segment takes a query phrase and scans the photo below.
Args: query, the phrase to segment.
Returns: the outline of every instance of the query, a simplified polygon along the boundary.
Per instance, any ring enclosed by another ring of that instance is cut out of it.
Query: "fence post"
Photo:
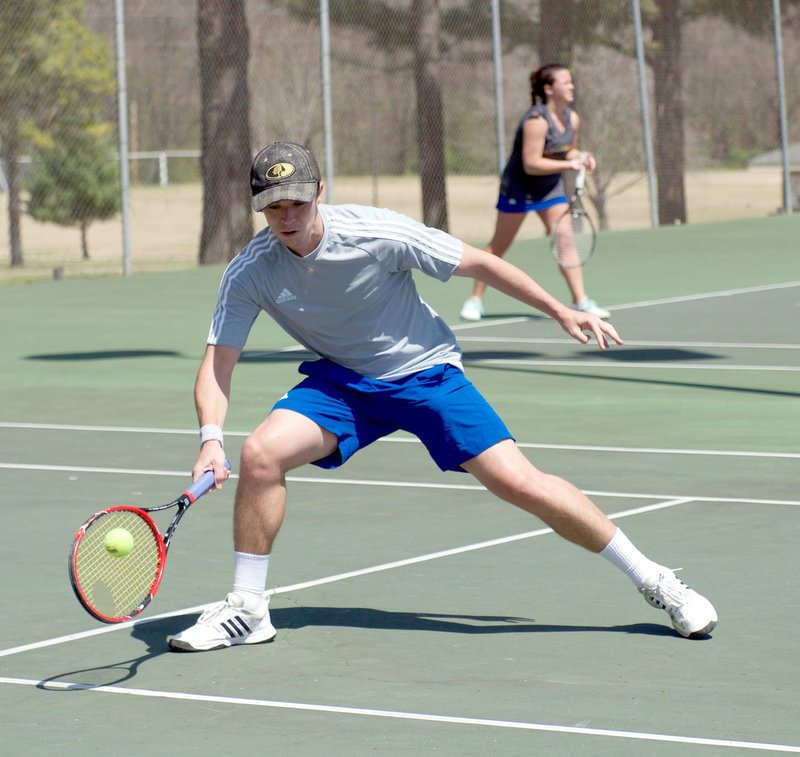
[[[646,156],[651,218],[651,224],[655,229],[659,224],[659,219],[656,195],[654,159],[650,129],[649,108],[649,98],[646,79],[647,72],[645,62],[642,35],[641,10],[639,0],[632,0],[632,12],[634,24],[635,40],[639,81],[643,136]]]
[[[163,187],[167,186],[169,182],[168,175],[168,160],[166,152],[160,152],[158,157],[159,175],[159,184]]]
[[[506,157],[505,150],[505,135],[503,89],[502,55],[499,0],[492,0],[492,43],[494,67],[495,104],[496,116],[497,148],[498,174],[502,173]]]
[[[118,89],[118,127],[122,225],[123,273],[126,277],[131,274],[131,261],[129,219],[129,191],[130,187],[128,131],[125,41],[124,8],[124,0],[115,0],[116,56],[116,65]]]
[[[794,202],[792,194],[789,159],[788,130],[787,124],[782,45],[781,16],[780,0],[773,0],[772,4],[773,12],[773,27],[779,115],[781,150],[782,154],[783,178],[784,212],[792,214]]]
[[[323,120],[325,156],[325,184],[326,192],[325,197],[327,203],[334,203],[333,187],[334,183],[332,125],[331,100],[330,46],[329,9],[328,0],[320,0],[320,26]]]

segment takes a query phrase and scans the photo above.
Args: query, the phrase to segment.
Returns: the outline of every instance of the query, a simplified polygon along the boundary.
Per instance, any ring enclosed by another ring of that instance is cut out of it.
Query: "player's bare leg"
[[[704,597],[680,581],[670,569],[654,562],[641,553],[593,502],[569,482],[538,470],[527,459],[512,440],[504,440],[461,466],[471,473],[493,494],[537,516],[562,537],[604,557],[625,573],[650,605],[667,613],[676,631],[684,637],[705,636],[717,626],[717,614],[712,604]]]
[[[511,214],[498,211],[497,216],[495,231],[492,239],[484,249],[488,252],[499,257],[503,257],[514,239],[527,214],[525,213]],[[463,306],[460,315],[463,320],[474,321],[480,320],[483,312],[482,299],[488,286],[483,282],[475,279],[472,293]]]
[[[336,449],[338,442],[335,436],[298,413],[287,410],[276,410],[249,436],[243,445],[234,514],[235,567],[233,589],[224,600],[206,609],[194,625],[168,639],[169,646],[176,651],[204,651],[242,644],[256,644],[272,641],[277,634],[270,620],[268,601],[265,591],[270,552],[282,524],[286,506],[286,472],[326,456]]]
[[[331,454],[337,447],[338,441],[335,435],[319,427],[316,423],[293,411],[280,409],[272,412],[263,423],[252,432],[243,445],[234,514],[234,544],[236,551],[254,554],[269,554],[284,518],[286,503],[286,473],[303,465]]]
[[[492,493],[504,500],[536,516],[562,537],[593,552],[600,552],[609,544],[617,528],[598,507],[576,487],[564,479],[538,470],[522,453],[514,442],[509,439],[501,442],[463,464],[463,468],[472,474]]]
[[[559,270],[566,283],[571,294],[573,303],[579,303],[587,298],[584,281],[583,270],[581,267],[566,267],[559,266]],[[557,223],[564,214],[568,207],[562,204],[558,204],[537,212],[544,225],[548,235],[552,235],[553,230]]]

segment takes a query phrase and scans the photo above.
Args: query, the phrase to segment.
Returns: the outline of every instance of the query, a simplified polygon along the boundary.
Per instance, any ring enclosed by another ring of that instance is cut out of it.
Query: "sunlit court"
[[[710,638],[682,640],[612,567],[558,538],[535,519],[491,497],[469,475],[440,473],[415,439],[399,434],[375,444],[334,473],[303,467],[290,476],[288,516],[273,555],[271,612],[279,636],[272,643],[194,655],[169,653],[164,637],[192,623],[202,608],[227,592],[231,556],[230,519],[239,446],[278,396],[295,382],[303,352],[264,318],[243,355],[226,430],[234,477],[223,489],[194,503],[175,534],[162,587],[150,606],[132,623],[103,625],[84,612],[69,587],[66,556],[76,528],[94,511],[114,504],[155,505],[186,489],[197,442],[191,389],[221,268],[6,288],[0,306],[5,321],[27,324],[6,334],[0,453],[6,523],[2,539],[7,603],[25,618],[2,625],[0,697],[14,716],[3,728],[8,737],[53,754],[80,740],[88,751],[102,752],[112,738],[119,753],[132,754],[142,726],[162,745],[203,750],[225,743],[246,747],[245,731],[265,729],[286,754],[403,754],[409,751],[628,754],[740,753],[743,749],[800,752],[800,737],[792,711],[797,685],[791,661],[797,613],[791,568],[798,531],[798,343],[795,325],[800,306],[796,218],[778,218],[601,236],[592,266],[626,345],[604,352],[569,340],[549,321],[492,292],[480,324],[457,323],[463,283],[418,281],[424,297],[455,327],[469,376],[506,418],[522,449],[539,467],[573,480],[636,540],[713,600],[721,620]],[[511,259],[555,288],[558,284],[543,242],[515,246]],[[179,304],[171,294],[193,293]]]

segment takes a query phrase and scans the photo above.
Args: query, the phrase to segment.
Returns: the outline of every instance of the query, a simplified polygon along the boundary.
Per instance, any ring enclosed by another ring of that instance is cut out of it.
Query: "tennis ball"
[[[105,537],[104,542],[105,549],[111,554],[116,557],[123,557],[128,555],[134,547],[134,541],[130,532],[122,528],[114,528],[109,530]]]

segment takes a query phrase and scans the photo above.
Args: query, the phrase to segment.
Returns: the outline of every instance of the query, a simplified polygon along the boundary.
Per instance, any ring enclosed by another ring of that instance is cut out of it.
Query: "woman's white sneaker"
[[[467,321],[480,321],[484,312],[482,301],[479,297],[469,297],[465,302],[460,312],[460,319]]]
[[[597,316],[602,319],[610,318],[611,313],[606,309],[599,306],[595,300],[588,298],[584,298],[584,299],[572,304],[572,309],[582,312],[590,313]]]

